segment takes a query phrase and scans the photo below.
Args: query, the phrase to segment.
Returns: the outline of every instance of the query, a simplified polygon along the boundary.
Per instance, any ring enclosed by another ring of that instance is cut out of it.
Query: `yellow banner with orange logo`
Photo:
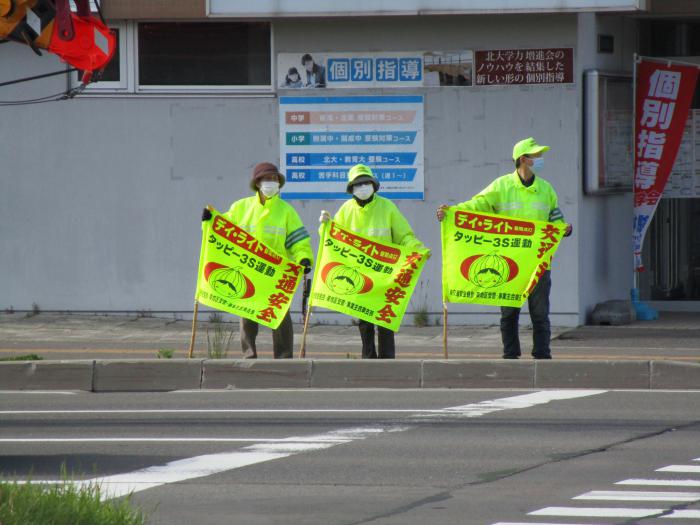
[[[565,232],[565,224],[517,219],[496,215],[460,210],[453,207],[447,209],[445,219],[441,222],[442,245],[442,264],[443,298],[445,302],[521,307],[545,271],[550,268],[552,259]]]
[[[319,306],[343,313],[395,331],[399,330],[400,325],[429,252],[427,249],[411,249],[361,236],[346,230],[332,220],[323,225],[318,259],[313,280],[309,306]]]
[[[212,219],[203,224],[203,235],[199,266],[196,299],[202,304],[246,318],[273,329],[278,327],[287,313],[300,280],[302,267],[279,255],[249,233],[226,219],[217,210],[212,210]]]

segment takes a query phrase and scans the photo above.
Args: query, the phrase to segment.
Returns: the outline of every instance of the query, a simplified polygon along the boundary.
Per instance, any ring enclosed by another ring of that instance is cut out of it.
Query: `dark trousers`
[[[272,330],[273,338],[273,351],[275,359],[293,357],[293,325],[289,311],[277,329]],[[259,329],[259,324],[251,320],[240,318],[240,329],[241,345],[244,358],[257,358],[256,339]]]
[[[537,359],[551,359],[550,344],[551,332],[549,318],[549,298],[551,287],[550,271],[548,270],[543,275],[528,298],[528,305],[533,328],[533,343],[532,356]],[[503,346],[503,358],[510,359],[516,359],[521,355],[521,351],[518,330],[518,324],[520,312],[520,308],[508,307],[501,307],[501,319],[500,323]]]
[[[363,320],[359,320],[359,327],[362,343],[362,359],[369,359],[377,358],[382,359],[395,359],[395,344],[393,331],[383,327],[378,326]],[[376,326],[378,334],[378,346],[375,348],[375,326]]]

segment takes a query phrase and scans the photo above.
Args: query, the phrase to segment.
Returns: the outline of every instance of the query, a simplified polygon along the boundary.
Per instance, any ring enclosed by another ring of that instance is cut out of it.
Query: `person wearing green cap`
[[[250,181],[250,189],[255,195],[235,201],[223,216],[250,233],[279,254],[303,266],[305,275],[310,272],[313,259],[313,254],[308,233],[295,209],[288,203],[280,198],[279,192],[285,181],[284,175],[280,173],[276,165],[268,162],[261,162],[254,167]],[[277,329],[273,329],[273,353],[275,358],[293,358],[293,326],[289,311]],[[242,350],[244,358],[257,358],[256,340],[260,325],[251,319],[240,318],[240,334]],[[202,221],[211,220],[212,215],[209,209],[205,208],[202,213]]]
[[[344,203],[335,215],[334,220],[342,227],[363,236],[412,248],[421,249],[425,247],[415,236],[408,222],[392,201],[377,194],[381,185],[368,166],[359,163],[349,170],[346,191],[353,197]],[[394,359],[395,353],[394,331],[377,325],[378,346],[375,346],[375,325],[363,320],[359,320],[359,327],[362,343],[362,358]],[[330,213],[324,210],[321,214],[320,223],[330,220]]]
[[[513,160],[515,164],[515,171],[498,178],[470,200],[456,205],[456,208],[480,212],[493,213],[521,219],[556,222],[565,222],[563,214],[559,208],[557,195],[551,184],[541,177],[544,165],[543,153],[551,149],[547,146],[537,144],[534,138],[530,137],[516,143],[513,149]],[[532,354],[535,359],[551,359],[550,343],[551,333],[549,318],[549,298],[551,286],[550,270],[546,270],[528,299],[528,305],[533,328],[533,345]],[[518,327],[520,308],[508,307],[501,307],[501,319],[500,323],[503,346],[503,359],[518,359],[521,354]],[[441,205],[437,211],[437,219],[443,221],[448,205]],[[572,226],[567,223],[565,234],[568,238],[572,231]]]

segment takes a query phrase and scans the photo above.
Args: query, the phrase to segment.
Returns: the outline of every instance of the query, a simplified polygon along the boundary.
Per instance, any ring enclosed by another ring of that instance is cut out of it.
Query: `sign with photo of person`
[[[300,54],[284,53],[277,55],[278,89],[339,88],[382,88],[460,86],[472,86],[473,51],[415,51],[408,52],[304,53]]]

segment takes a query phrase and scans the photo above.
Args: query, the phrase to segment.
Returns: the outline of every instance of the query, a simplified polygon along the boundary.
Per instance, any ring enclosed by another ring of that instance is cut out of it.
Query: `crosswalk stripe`
[[[672,479],[634,479],[634,478],[616,482],[615,485],[629,485],[652,486],[669,486],[700,487],[700,479],[680,479],[676,480]]]
[[[547,507],[528,513],[529,515],[538,516],[559,516],[582,517],[612,517],[639,518],[656,516],[663,513],[667,509],[655,508],[616,508],[584,507]]]
[[[678,519],[691,519],[700,518],[700,510],[674,510],[671,514],[663,516],[661,518]]]
[[[604,500],[627,501],[693,501],[700,500],[700,492],[656,492],[634,491],[591,491],[572,498],[576,500]]]
[[[670,466],[663,467],[655,470],[661,472],[673,472],[696,473],[700,473],[700,465],[668,465]]]
[[[546,522],[548,523],[540,522],[498,522],[491,525],[608,525],[606,524],[585,524],[569,523],[565,524],[561,523],[554,523]]]
[[[667,519],[689,519],[700,518],[700,510],[673,510],[668,513],[670,509],[650,508],[602,508],[558,507],[547,507],[529,513],[529,515],[540,516],[586,517],[603,517],[636,518],[655,517]]]

